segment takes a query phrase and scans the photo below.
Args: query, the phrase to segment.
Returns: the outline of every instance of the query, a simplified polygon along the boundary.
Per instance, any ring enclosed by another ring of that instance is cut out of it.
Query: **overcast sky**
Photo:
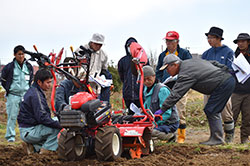
[[[71,56],[70,48],[71,44],[75,49],[81,45],[88,43],[93,33],[102,33],[105,37],[105,44],[102,49],[108,54],[109,59],[117,63],[120,58],[125,55],[124,43],[130,37],[135,37],[147,52],[152,51],[158,55],[161,51],[161,45],[165,46],[165,42],[162,40],[168,31],[174,30],[178,32],[180,36],[180,47],[188,47],[191,53],[202,53],[209,48],[206,38],[205,33],[209,31],[210,27],[215,26],[222,28],[224,31],[223,37],[226,39],[222,42],[235,50],[236,46],[233,41],[239,33],[244,32],[250,33],[250,0],[153,0],[69,0],[1,0],[0,11],[0,19],[1,23],[0,30],[0,57],[1,63],[5,64],[9,62],[13,59],[13,48],[17,45],[21,44],[28,50],[33,51],[32,46],[35,44],[40,52],[48,54],[53,50],[57,53],[63,46],[66,51],[66,55]]]

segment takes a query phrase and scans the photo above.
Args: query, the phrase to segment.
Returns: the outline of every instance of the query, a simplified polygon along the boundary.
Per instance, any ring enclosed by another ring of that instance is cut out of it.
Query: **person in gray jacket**
[[[175,55],[172,54],[165,57],[163,65],[160,69],[162,70],[166,69],[168,73],[172,76],[178,75],[176,83],[172,89],[171,93],[164,102],[161,108],[163,113],[167,110],[175,105],[187,91],[191,88],[199,92],[210,96],[208,101],[204,108],[204,111],[207,117],[210,129],[210,137],[208,141],[202,142],[199,144],[210,145],[215,145],[224,144],[223,135],[223,130],[222,126],[221,113],[232,93],[234,89],[235,85],[235,80],[233,76],[229,73],[229,69],[224,65],[219,63],[216,61],[208,61],[200,59],[192,59],[183,61]]]

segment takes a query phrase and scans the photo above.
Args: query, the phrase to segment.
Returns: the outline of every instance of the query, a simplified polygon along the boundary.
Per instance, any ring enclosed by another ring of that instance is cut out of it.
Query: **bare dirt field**
[[[81,161],[77,161],[71,162],[59,160],[56,154],[54,155],[40,155],[38,154],[26,155],[22,147],[20,138],[19,137],[15,143],[8,143],[4,138],[4,133],[1,131],[0,144],[0,165],[15,166],[69,166],[90,166],[94,165],[101,166],[147,166],[186,165],[210,165],[214,166],[221,165],[242,165],[246,166],[250,165],[250,144],[242,145],[239,144],[239,127],[236,128],[234,143],[232,144],[221,146],[202,146],[198,144],[201,141],[208,139],[209,135],[208,129],[206,125],[206,120],[204,120],[204,116],[200,114],[197,110],[199,106],[194,106],[197,101],[193,98],[190,97],[188,109],[194,107],[195,111],[191,111],[187,112],[188,120],[187,136],[184,144],[173,143],[171,144],[166,144],[159,142],[156,143],[155,150],[152,154],[143,157],[139,159],[129,159],[124,157],[112,162],[105,162],[96,160],[96,156],[92,156]],[[6,124],[5,101],[2,97],[0,101],[0,125],[3,132]]]

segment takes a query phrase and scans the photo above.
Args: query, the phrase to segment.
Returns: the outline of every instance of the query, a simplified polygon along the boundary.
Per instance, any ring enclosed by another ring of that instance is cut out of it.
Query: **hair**
[[[14,54],[18,53],[18,51],[20,51],[24,52],[25,50],[25,48],[21,45],[19,45],[15,47],[14,50]]]
[[[40,68],[42,69],[39,69],[36,73],[34,77],[34,82],[38,83],[37,82],[39,79],[43,84],[44,81],[48,79],[53,78],[53,77],[50,71],[44,68]]]

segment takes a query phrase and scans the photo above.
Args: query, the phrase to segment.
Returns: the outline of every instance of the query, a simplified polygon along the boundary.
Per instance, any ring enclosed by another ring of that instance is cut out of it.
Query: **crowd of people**
[[[189,51],[180,47],[179,42],[179,34],[175,31],[169,31],[164,38],[166,45],[166,49],[159,56],[157,65],[155,69],[148,64],[143,67],[144,77],[144,88],[143,92],[145,108],[151,110],[153,114],[162,116],[163,119],[155,118],[156,127],[152,131],[152,137],[170,142],[176,140],[176,130],[177,132],[177,143],[184,143],[186,135],[186,114],[187,92],[192,89],[204,94],[204,112],[208,121],[210,132],[210,136],[208,140],[200,143],[206,145],[218,145],[233,142],[235,125],[240,113],[242,114],[242,121],[240,131],[240,140],[242,144],[249,142],[250,128],[250,84],[249,78],[243,83],[239,82],[236,77],[238,71],[234,71],[232,67],[233,60],[241,54],[250,65],[250,36],[246,33],[240,33],[233,42],[238,46],[235,52],[231,49],[222,43],[223,37],[223,29],[216,27],[211,27],[208,33],[205,33],[209,44],[211,48],[204,52],[201,58],[193,58]],[[3,68],[1,76],[1,83],[6,91],[7,103],[6,101],[7,122],[5,138],[9,142],[14,142],[16,138],[15,127],[18,120],[20,135],[28,154],[35,152],[43,154],[56,151],[58,146],[57,141],[57,135],[62,128],[56,117],[52,117],[45,95],[45,91],[49,90],[52,82],[52,75],[48,69],[39,69],[34,75],[32,66],[25,58],[25,48],[19,45],[14,48],[14,59]],[[130,50],[130,44],[138,41],[134,38],[130,36],[125,43],[125,47],[126,55],[119,60],[118,65],[118,72],[123,85],[123,98],[128,109],[128,114],[132,116],[133,112],[129,107],[132,103],[140,108],[139,95],[139,84],[131,69],[132,61],[132,56]],[[104,42],[104,35],[95,33],[90,40],[84,47],[92,51],[90,58],[90,76],[94,77],[103,75],[107,79],[112,79],[112,76],[108,70],[108,56],[102,49]],[[55,107],[57,111],[69,103],[69,97],[81,91],[81,87],[76,81],[69,79],[64,79],[57,88],[56,93]],[[103,87],[95,82],[90,82],[92,89],[97,93],[100,100],[109,102],[110,94],[110,87]],[[167,81],[171,78],[174,80],[170,85]],[[80,72],[77,77],[81,79],[82,75]],[[80,52],[81,47],[75,51]]]

